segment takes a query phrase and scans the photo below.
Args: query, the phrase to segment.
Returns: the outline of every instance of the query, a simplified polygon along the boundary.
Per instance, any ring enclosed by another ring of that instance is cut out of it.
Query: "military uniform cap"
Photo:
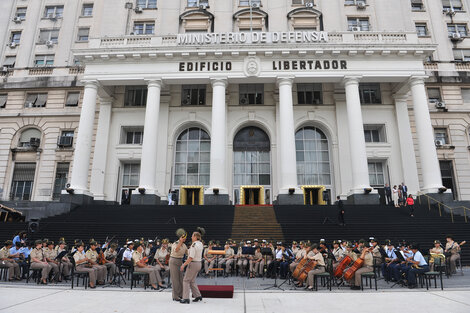
[[[8,246],[13,244],[12,240],[6,240],[5,242],[5,246]]]
[[[440,244],[442,243],[438,240],[436,240],[435,239],[434,244]]]
[[[43,241],[39,239],[35,241],[35,245],[41,244],[42,246]]]

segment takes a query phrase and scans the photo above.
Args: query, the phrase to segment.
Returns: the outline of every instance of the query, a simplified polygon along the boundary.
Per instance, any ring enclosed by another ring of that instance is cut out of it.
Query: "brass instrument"
[[[435,262],[435,258],[440,258],[441,260],[441,264],[444,264],[446,258],[444,254],[440,253],[439,254],[433,253],[431,253],[430,256],[429,262],[430,264]]]

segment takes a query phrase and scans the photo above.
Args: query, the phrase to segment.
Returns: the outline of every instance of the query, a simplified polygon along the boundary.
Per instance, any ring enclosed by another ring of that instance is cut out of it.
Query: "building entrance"
[[[240,205],[261,205],[265,204],[264,197],[264,190],[263,186],[242,186],[241,189]]]
[[[182,205],[202,205],[203,203],[203,186],[181,186],[180,195],[180,199],[179,204]]]
[[[325,186],[302,186],[302,188],[304,196],[304,204],[307,205],[326,205],[327,203],[324,198],[324,197],[326,190]]]

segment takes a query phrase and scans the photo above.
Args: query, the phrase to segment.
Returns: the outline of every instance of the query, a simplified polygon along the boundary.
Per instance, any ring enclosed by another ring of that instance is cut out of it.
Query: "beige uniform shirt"
[[[316,253],[316,254],[312,251],[310,251],[308,255],[308,258],[317,262],[317,266],[325,266],[325,264],[323,256],[321,253]]]
[[[351,261],[356,261],[358,258],[357,254],[355,252],[351,251],[352,252],[346,252],[346,256],[347,255],[353,260]]]
[[[35,258],[41,261],[44,261],[44,256],[42,248],[39,249],[35,248],[31,251],[30,255],[31,259],[31,262],[35,262],[33,260],[33,258]]]
[[[111,252],[110,248],[109,250],[108,248],[104,253],[105,259],[109,261],[110,261],[116,258],[117,254],[117,251],[115,250]]]
[[[257,260],[264,258],[263,257],[263,256],[261,252],[255,251],[254,258],[252,259]]]
[[[336,260],[337,261],[339,262],[344,256],[345,253],[343,249],[339,247],[335,249],[334,248],[333,252],[332,252]]]
[[[50,260],[54,260],[57,256],[57,251],[55,249],[49,250],[51,249],[46,249],[44,252],[44,257]]]
[[[460,249],[457,243],[453,242],[447,242],[445,247],[445,251],[446,250],[451,252],[451,254],[456,254],[458,253]]]
[[[136,264],[144,258],[143,256],[143,253],[137,251],[137,250],[135,251],[134,251],[132,255],[132,259],[135,267],[136,266],[138,265]]]
[[[364,257],[364,266],[371,266],[369,267],[373,266],[373,254],[371,252],[367,252]]]
[[[202,259],[203,246],[202,242],[198,241],[197,241],[193,243],[189,249],[188,256],[192,258],[194,262],[195,261],[201,261]]]
[[[86,253],[85,256],[93,262],[97,263],[98,261],[98,254],[96,250],[94,251],[93,252],[90,248]]]
[[[86,255],[83,253],[78,251],[74,253],[73,257],[74,259],[76,264],[80,266],[80,265],[84,265],[88,262],[80,263],[82,264],[77,264],[79,260],[80,261],[86,258]]]
[[[204,249],[204,255],[203,253],[204,257],[205,257],[209,259],[213,258],[215,256],[213,255],[208,253],[209,250],[212,250],[212,248],[208,248],[210,247]]]
[[[4,259],[9,258],[9,252],[7,248],[6,247],[2,247],[4,248],[0,249],[0,259]]]
[[[378,245],[373,248],[372,253],[373,257],[377,258],[381,258],[382,255],[381,254],[379,250],[380,247]]]
[[[162,263],[166,262],[165,261],[165,259],[169,252],[168,249],[163,250],[162,248],[158,248],[155,254],[155,259],[157,259]]]
[[[437,248],[433,247],[435,248],[430,249],[430,253],[435,254],[443,254],[444,252],[444,250],[443,249],[439,247],[440,248]]]
[[[229,249],[225,250],[225,257],[227,258],[234,255],[234,250],[231,248],[227,248]]]
[[[171,247],[171,252],[170,256],[174,258],[178,258],[181,259],[186,254],[188,249],[186,245],[183,243],[177,253],[176,249],[178,245],[178,242],[174,242]]]

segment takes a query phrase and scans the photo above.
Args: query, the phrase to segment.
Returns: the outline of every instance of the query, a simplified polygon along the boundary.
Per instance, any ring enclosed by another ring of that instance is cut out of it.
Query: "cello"
[[[306,279],[307,279],[308,275],[308,273],[316,267],[317,263],[317,261],[315,260],[309,260],[308,262],[302,270],[297,280],[298,280],[300,284],[303,284]]]
[[[371,251],[373,248],[372,247],[368,248],[365,248],[363,249],[360,257],[354,262],[352,266],[345,271],[343,276],[345,279],[349,281],[350,280],[355,277],[354,276],[355,272],[363,266],[365,261],[364,259],[366,253]]]
[[[302,259],[296,267],[292,275],[294,277],[292,278],[298,279],[300,274],[301,274],[302,270],[307,262],[309,260],[305,258],[302,258]]]
[[[339,264],[336,269],[334,273],[334,275],[336,278],[340,278],[343,274],[343,272],[348,265],[352,262],[352,260],[349,256],[345,256]]]

